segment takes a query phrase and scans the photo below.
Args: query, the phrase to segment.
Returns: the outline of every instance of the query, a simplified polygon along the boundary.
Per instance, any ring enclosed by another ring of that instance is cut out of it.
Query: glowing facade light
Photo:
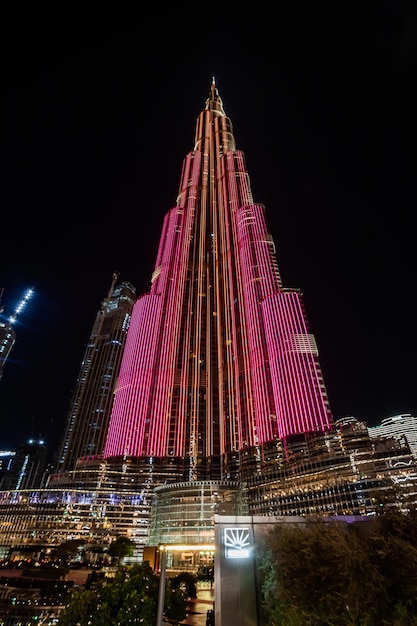
[[[125,455],[182,458],[189,464],[189,480],[198,480],[201,467],[220,465],[224,456],[298,434],[311,432],[322,433],[330,429],[332,418],[318,358],[317,347],[308,325],[300,291],[283,288],[276,258],[275,247],[267,228],[264,206],[254,203],[243,153],[236,149],[231,121],[227,118],[214,82],[205,107],[197,119],[194,148],[184,159],[177,201],[165,217],[150,291],[135,302],[118,380],[105,450],[106,458]]]
[[[34,292],[34,288],[29,288],[26,292],[23,298],[19,303],[16,308],[13,314],[10,316],[9,321],[10,324],[14,324],[16,322],[19,315],[25,307],[28,301],[32,296]]]

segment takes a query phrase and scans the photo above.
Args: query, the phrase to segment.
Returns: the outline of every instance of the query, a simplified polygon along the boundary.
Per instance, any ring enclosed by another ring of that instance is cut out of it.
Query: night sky
[[[331,13],[315,5],[263,11],[262,7],[228,15],[213,4],[204,23],[200,7],[162,9],[162,4],[145,17],[128,10],[85,3],[80,8],[28,9],[25,14],[11,9],[1,19],[2,72],[1,76],[0,287],[3,291],[4,316],[8,317],[29,287],[36,291],[14,326],[18,338],[0,384],[0,450],[15,448],[30,437],[43,436],[52,450],[58,446],[81,360],[97,312],[110,287],[114,270],[136,287],[138,296],[149,290],[165,213],[176,203],[183,158],[193,149],[195,122],[208,96],[213,75],[233,127],[237,148],[244,151],[255,203],[264,203],[284,286],[301,288],[312,331],[315,335],[334,419],[352,415],[372,426],[385,417],[403,412],[417,414],[415,290],[416,284],[416,102],[415,98],[417,22],[416,4],[381,2],[344,5]]]

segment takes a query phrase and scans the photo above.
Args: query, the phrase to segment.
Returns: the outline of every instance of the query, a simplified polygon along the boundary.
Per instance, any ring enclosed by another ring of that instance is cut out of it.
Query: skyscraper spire
[[[217,88],[215,82],[215,78],[213,77],[211,86],[210,95],[206,102],[206,109],[216,112],[221,115],[225,116],[225,113],[223,109],[223,104],[221,99]]]
[[[222,478],[231,459],[240,451],[258,447],[272,441],[310,432],[321,433],[330,429],[332,419],[318,358],[316,343],[309,329],[300,292],[283,288],[276,259],[274,241],[268,232],[263,205],[254,204],[243,153],[236,148],[231,121],[227,117],[213,77],[209,97],[196,122],[194,149],[185,157],[176,205],[166,214],[150,291],[138,299],[134,308],[118,382],[105,451],[105,457],[121,456],[184,459],[188,479]]]

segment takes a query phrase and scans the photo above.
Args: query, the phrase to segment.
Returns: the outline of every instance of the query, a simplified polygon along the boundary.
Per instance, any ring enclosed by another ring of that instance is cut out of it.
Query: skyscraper
[[[16,340],[16,334],[13,328],[13,325],[16,321],[20,313],[25,308],[27,301],[33,296],[33,288],[27,290],[22,300],[18,304],[8,321],[2,321],[0,318],[0,381],[3,375],[4,366],[11,352]],[[0,294],[0,317],[5,309],[4,308],[1,302],[3,293],[3,289]]]
[[[105,450],[105,457],[123,456],[182,459],[185,480],[221,479],[234,477],[239,470],[235,454],[246,449],[260,449],[269,442],[280,440],[285,444],[294,436],[306,433],[325,433],[331,428],[332,418],[319,361],[316,343],[308,324],[300,291],[283,287],[277,263],[273,239],[268,230],[263,205],[254,203],[243,153],[236,148],[232,127],[213,79],[209,97],[197,120],[193,150],[184,159],[176,205],[165,216],[150,292],[138,298],[134,307],[118,382]]]
[[[11,324],[0,320],[0,381],[3,376],[4,366],[9,356],[14,345],[16,339],[16,335],[14,330]]]
[[[113,398],[113,392],[119,369],[130,321],[131,313],[136,295],[135,289],[128,281],[116,285],[118,274],[114,272],[111,286],[107,296],[102,302],[96,317],[83,358],[69,410],[67,421],[60,448],[56,471],[62,473],[75,468],[78,459],[102,454],[107,432]]]
[[[25,443],[20,445],[16,453],[11,458],[7,469],[4,474],[0,479],[0,489],[5,491],[7,490],[34,489],[42,487],[46,465],[48,448],[40,437],[39,439],[30,439]]]

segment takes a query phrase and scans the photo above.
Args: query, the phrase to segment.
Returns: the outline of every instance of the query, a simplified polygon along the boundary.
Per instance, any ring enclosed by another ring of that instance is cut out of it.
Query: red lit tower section
[[[254,204],[243,153],[236,148],[231,124],[213,81],[205,108],[197,119],[194,149],[184,159],[177,202],[165,218],[150,291],[135,302],[120,371],[104,456],[165,457],[185,459],[187,478],[193,480],[207,477],[202,468],[217,468],[221,478],[222,458],[244,449],[302,433],[321,433],[331,429],[332,417],[318,359],[316,343],[309,330],[300,292],[282,288],[273,240],[267,229],[263,205]]]

